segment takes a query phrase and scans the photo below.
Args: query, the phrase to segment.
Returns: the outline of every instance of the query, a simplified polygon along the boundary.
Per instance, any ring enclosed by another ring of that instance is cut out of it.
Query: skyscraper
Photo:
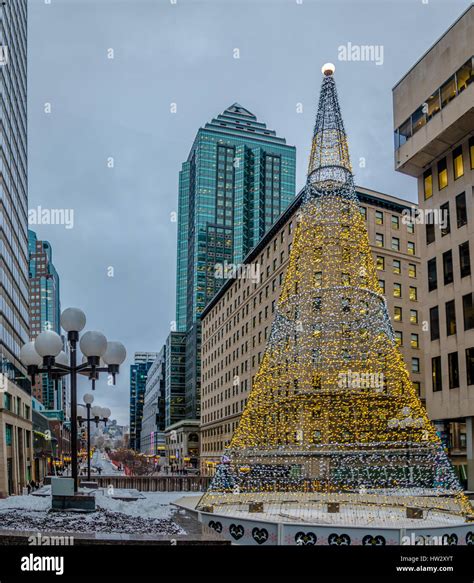
[[[45,330],[52,330],[60,335],[60,282],[58,274],[52,261],[52,247],[48,241],[38,240],[35,231],[28,230],[29,266],[30,300],[30,331],[32,340],[41,332]],[[34,397],[38,399],[49,410],[59,410],[63,408],[64,402],[61,386],[58,387],[58,394],[56,394],[55,383],[45,375],[37,376],[36,384],[32,387]]]
[[[130,367],[130,449],[140,450],[140,442],[144,401],[148,372],[158,355],[156,352],[135,352],[134,363]]]
[[[21,486],[32,477],[32,459],[31,385],[24,369],[18,359],[21,346],[29,340],[28,286],[28,245],[27,240],[28,218],[27,179],[27,0],[11,0],[0,3],[0,93],[1,97],[0,118],[0,198],[2,206],[2,244],[0,248],[1,268],[0,341],[1,380],[0,401],[0,496],[21,492]]]
[[[2,211],[3,229],[5,235],[0,253],[2,262],[2,303],[0,309],[0,344],[2,372],[13,381],[26,387],[23,368],[18,359],[20,347],[29,340],[28,285],[28,241],[27,236],[28,222],[27,177],[27,103],[26,89],[27,83],[26,72],[27,42],[26,38],[27,20],[27,0],[10,0],[5,3],[0,3],[0,46],[5,47],[6,63],[0,67],[0,87],[2,98],[2,106],[0,110],[2,150],[0,170],[0,197],[3,207]]]
[[[183,163],[179,181],[179,200],[176,319],[178,332],[186,332],[186,418],[199,418],[200,412],[200,333],[199,316],[206,305],[224,282],[226,266],[239,264],[293,199],[295,194],[295,149],[241,105],[235,103],[198,131],[187,160]]]

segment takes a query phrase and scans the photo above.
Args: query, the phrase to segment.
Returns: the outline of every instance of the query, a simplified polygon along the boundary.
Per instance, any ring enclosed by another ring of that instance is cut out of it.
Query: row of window
[[[402,284],[397,282],[393,283],[393,297],[402,298]],[[409,299],[412,301],[418,301],[417,291],[417,287],[413,286],[409,286]],[[386,292],[386,287],[385,280],[379,279],[378,282],[384,295]]]
[[[469,246],[469,241],[466,241],[458,246],[460,279],[471,275],[470,251]],[[454,281],[453,253],[451,249],[442,254],[443,278],[444,285],[452,284]],[[428,288],[429,292],[436,290],[438,287],[437,262],[437,257],[434,257],[427,261],[428,283]]]
[[[419,106],[413,113],[395,132],[395,149],[399,148],[418,131],[427,124],[429,120],[439,113],[449,102],[463,92],[474,79],[474,75],[473,71],[474,67],[473,62],[474,58],[471,58],[464,64],[442,85]]]
[[[459,357],[457,352],[452,352],[447,355],[448,373],[448,378],[449,388],[452,389],[459,388],[460,384]],[[442,360],[441,356],[432,357],[432,388],[433,392],[442,391],[443,387],[442,372]],[[466,375],[467,385],[474,385],[474,347],[465,349],[465,355]]]
[[[400,230],[400,216],[391,214],[391,227],[395,230]],[[375,225],[384,225],[384,212],[376,210],[375,213]],[[413,222],[410,221],[406,224],[408,233],[413,234],[415,231],[415,226]],[[360,206],[360,211],[365,220],[367,220],[367,208],[363,206]]]
[[[439,212],[437,215],[436,211],[427,211],[426,226],[426,244],[429,245],[434,242],[436,238],[435,233],[435,225],[437,224],[441,232],[441,237],[448,235],[451,231],[450,203],[448,202],[440,206]],[[456,224],[458,229],[462,227],[468,223],[467,205],[465,191],[455,197],[456,217]]]
[[[391,237],[391,249],[398,252],[401,250],[400,243],[400,239],[397,237]],[[384,247],[384,235],[380,233],[376,233],[375,238],[375,245],[378,247]],[[411,241],[407,241],[407,253],[411,255],[416,255],[416,249],[415,242]]]
[[[401,274],[401,260],[392,259],[392,270],[394,274]],[[376,256],[376,265],[378,270],[385,271],[385,256]],[[417,268],[416,264],[408,263],[408,273],[409,277],[413,278],[417,278]]]
[[[457,180],[463,176],[464,176],[465,168],[462,144],[454,149],[452,153],[453,173],[454,180]],[[447,187],[449,182],[447,158],[445,157],[437,162],[436,167],[438,192]],[[424,172],[423,177],[424,198],[427,200],[433,196],[433,168],[429,168]],[[470,160],[470,165],[471,169],[474,169],[474,138],[470,138],[469,142]]]
[[[23,403],[21,397],[18,396],[14,398],[10,393],[4,391],[3,404],[3,408],[10,412],[22,417],[30,421],[31,415],[31,411],[30,406]]]
[[[463,322],[463,327],[465,331],[472,329],[474,329],[474,304],[473,300],[474,296],[472,292],[462,296]],[[454,299],[445,303],[446,336],[450,336],[457,333],[456,314],[456,305]],[[439,306],[430,307],[430,337],[431,341],[440,339]]]

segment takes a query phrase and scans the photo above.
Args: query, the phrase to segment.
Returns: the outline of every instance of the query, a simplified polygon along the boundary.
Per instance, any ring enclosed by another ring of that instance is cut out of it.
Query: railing
[[[144,492],[174,492],[178,491],[189,492],[202,492],[208,489],[211,478],[199,476],[106,476],[102,476],[92,475],[91,480],[97,482],[99,487],[106,488],[110,486],[120,489],[135,489]],[[81,476],[79,481],[87,481],[86,477]]]

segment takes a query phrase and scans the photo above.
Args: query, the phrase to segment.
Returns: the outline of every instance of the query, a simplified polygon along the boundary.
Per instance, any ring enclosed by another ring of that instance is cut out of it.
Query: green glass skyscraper
[[[176,318],[178,331],[186,333],[186,418],[199,418],[200,412],[200,313],[226,279],[220,276],[226,267],[238,265],[295,197],[295,176],[296,150],[263,123],[258,121],[255,114],[235,103],[198,131],[187,160],[182,166],[179,181],[179,199]]]
[[[60,321],[60,280],[52,260],[52,251],[51,244],[47,241],[39,240],[34,231],[28,229],[29,271],[30,333],[31,339],[35,339],[42,331],[49,330],[61,334]],[[55,388],[55,382],[45,374],[37,377],[36,382],[33,386],[33,396],[39,400],[48,410],[61,410],[65,408],[65,398],[62,381],[58,382],[59,387]]]

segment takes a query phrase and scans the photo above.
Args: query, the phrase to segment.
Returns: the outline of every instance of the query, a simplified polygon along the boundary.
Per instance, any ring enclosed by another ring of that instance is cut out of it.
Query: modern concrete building
[[[422,265],[422,320],[427,323],[424,338],[424,372],[428,414],[436,423],[464,479],[468,473],[468,488],[474,490],[474,286],[472,274],[472,259],[474,251],[474,207],[473,203],[474,153],[474,79],[473,66],[474,44],[474,5],[471,5],[434,45],[430,48],[393,88],[396,170],[414,177],[417,181],[423,232],[420,250]]]
[[[0,3],[0,44],[4,58],[0,64],[0,93],[2,97],[0,111],[0,199],[2,210],[0,260],[1,268],[0,341],[0,496],[21,492],[21,488],[30,477],[33,458],[31,408],[31,386],[24,369],[18,359],[20,348],[29,338],[28,287],[28,246],[27,239],[28,217],[27,178],[27,0],[14,0]]]
[[[252,382],[264,353],[286,269],[302,197],[301,192],[291,205],[280,217],[244,261],[245,269],[227,280],[202,313],[202,404],[201,427],[201,471],[205,474],[212,473],[236,427],[252,386]],[[363,188],[357,188],[361,209],[366,219],[373,255],[378,267],[380,283],[385,293],[396,336],[400,343],[403,355],[420,395],[424,395],[422,359],[420,301],[420,272],[418,227],[406,223],[412,212],[412,203]]]
[[[225,280],[217,271],[225,271],[228,265],[240,263],[292,200],[295,194],[295,148],[257,119],[255,115],[236,102],[206,125],[199,129],[188,157],[182,166],[179,182],[176,312],[177,332],[186,332],[186,419],[200,419],[200,355],[201,333],[199,320],[201,312]]]
[[[144,398],[148,373],[150,368],[157,356],[157,352],[136,352],[134,356],[134,362],[130,367],[130,448],[140,451],[140,442],[142,422]]]

